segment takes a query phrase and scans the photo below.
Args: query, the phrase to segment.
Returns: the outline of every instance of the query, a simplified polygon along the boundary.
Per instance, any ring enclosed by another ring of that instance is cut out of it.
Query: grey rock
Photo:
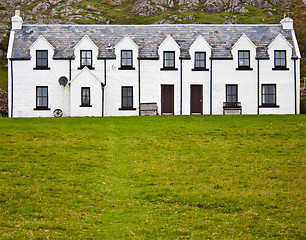
[[[32,9],[32,12],[36,13],[39,12],[43,12],[47,10],[50,6],[50,4],[46,2],[42,2],[40,3]]]

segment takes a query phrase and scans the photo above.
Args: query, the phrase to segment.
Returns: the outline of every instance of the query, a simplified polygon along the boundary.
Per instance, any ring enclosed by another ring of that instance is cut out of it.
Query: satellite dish
[[[59,83],[60,85],[64,85],[65,86],[68,82],[68,81],[67,77],[63,76],[59,78]]]
[[[55,109],[53,113],[54,117],[62,117],[63,115],[63,113],[61,109]]]

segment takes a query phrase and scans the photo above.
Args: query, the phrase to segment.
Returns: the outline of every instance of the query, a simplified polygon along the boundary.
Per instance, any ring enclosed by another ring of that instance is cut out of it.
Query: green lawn
[[[175,116],[88,118],[72,118],[0,119],[0,239],[200,239],[305,239],[305,151],[306,138],[305,115],[287,115],[283,116]]]

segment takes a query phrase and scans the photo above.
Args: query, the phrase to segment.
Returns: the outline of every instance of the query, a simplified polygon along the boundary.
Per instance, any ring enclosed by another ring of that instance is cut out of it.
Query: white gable
[[[243,34],[232,47],[232,51],[233,50],[237,48],[244,49],[250,49],[251,46],[253,48],[256,49],[256,47],[254,43],[244,34]]]
[[[98,49],[98,48],[94,42],[86,35],[76,44],[77,45],[73,48],[75,49],[79,48],[86,49],[91,49],[93,46],[97,51]]]
[[[115,50],[117,48],[131,48],[135,49],[133,48],[139,49],[138,45],[133,41],[129,35],[125,35],[115,46]]]
[[[87,80],[87,81],[91,79],[94,79],[100,82],[101,84],[102,82],[93,72],[89,70],[87,66],[85,66],[77,76],[76,76],[70,81],[68,82],[70,83],[76,80],[77,79],[81,78],[81,80],[83,76],[83,79]],[[84,83],[86,83],[85,80]]]
[[[180,48],[180,47],[177,42],[173,39],[171,35],[168,35],[164,40],[159,46],[159,48],[167,48],[171,49],[176,48]]]
[[[41,34],[36,40],[30,47],[30,51],[33,48],[45,48],[47,47],[52,49],[53,50],[55,49]]]
[[[189,48],[192,52],[192,50],[205,49],[210,49],[212,48],[203,37],[201,34],[200,36],[198,36],[196,40],[193,42]]]
[[[293,46],[286,40],[284,36],[280,33],[277,37],[273,39],[271,43],[270,43],[268,47],[269,49],[276,46],[277,45],[282,46],[280,45],[285,45],[283,44],[290,46],[288,47],[293,48]]]

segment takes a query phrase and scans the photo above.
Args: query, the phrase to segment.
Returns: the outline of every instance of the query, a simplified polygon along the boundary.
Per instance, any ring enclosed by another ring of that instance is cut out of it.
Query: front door
[[[202,112],[203,106],[202,108],[203,96],[202,85],[191,85],[191,114],[202,114],[203,110]]]
[[[172,85],[162,85],[161,88],[161,113],[165,115],[173,115],[174,113],[174,86]]]

